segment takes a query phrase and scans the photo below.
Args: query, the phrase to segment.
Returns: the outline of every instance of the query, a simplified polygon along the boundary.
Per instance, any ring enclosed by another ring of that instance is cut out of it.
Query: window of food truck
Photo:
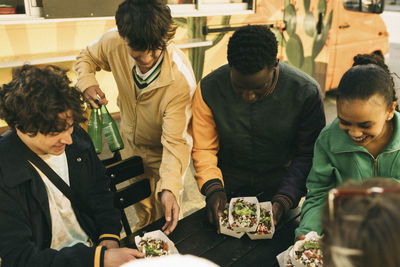
[[[222,15],[247,14],[254,12],[254,2],[256,1],[250,0],[168,0],[168,3],[171,9],[173,16],[177,17],[180,16],[199,16]]]
[[[345,9],[353,11],[363,12],[370,13],[382,13],[383,11],[384,4],[384,0],[343,0],[343,4]]]
[[[28,19],[41,18],[43,17],[43,4],[42,0],[2,0],[0,3],[0,21],[15,21]]]
[[[122,0],[115,1],[103,0],[71,0],[67,1],[55,0],[2,0],[0,3],[0,21],[11,20],[43,18],[50,19],[101,17],[113,17],[116,9]],[[166,0],[170,8],[174,17],[202,16],[221,15],[229,15],[254,13],[255,0]]]

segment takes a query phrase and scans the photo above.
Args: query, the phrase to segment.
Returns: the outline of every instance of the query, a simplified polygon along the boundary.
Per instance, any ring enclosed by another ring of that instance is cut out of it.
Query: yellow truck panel
[[[236,28],[249,24],[259,24],[268,26],[276,34],[279,45],[278,55],[279,59],[301,69],[315,78],[320,84],[323,91],[336,88],[343,73],[351,66],[353,57],[359,53],[370,53],[378,50],[384,55],[388,53],[389,47],[388,32],[380,14],[383,10],[384,0],[360,0],[256,0],[242,2],[255,5],[253,11],[242,14],[233,13],[229,16],[229,10],[223,15],[208,15],[204,11],[201,16],[180,14],[174,18],[179,27],[174,40],[190,58],[197,80],[226,63],[226,49],[229,38]],[[11,69],[24,63],[39,64],[59,64],[71,69],[76,54],[88,44],[94,41],[104,32],[115,26],[114,17],[20,20],[3,20],[0,16],[0,85],[11,80]],[[109,111],[118,112],[116,104],[115,83],[110,73],[99,72],[96,76],[110,101]],[[70,78],[75,81],[75,75],[71,71]],[[6,124],[0,121],[0,128]]]

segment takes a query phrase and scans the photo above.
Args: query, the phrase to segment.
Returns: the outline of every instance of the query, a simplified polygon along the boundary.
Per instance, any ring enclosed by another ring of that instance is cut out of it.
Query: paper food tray
[[[146,233],[145,233],[143,237],[138,236],[140,235],[135,236],[135,243],[138,250],[144,253],[145,253],[145,249],[139,245],[140,241],[144,240],[142,239],[147,239],[151,238],[158,239],[162,240],[168,244],[168,255],[175,254],[179,254],[179,253],[174,244],[162,231],[158,230],[150,232]]]
[[[289,252],[292,250],[293,246],[293,245],[286,250],[282,252],[276,256],[279,266],[280,267],[292,267],[293,265],[289,256]]]
[[[220,217],[219,218],[219,229],[221,234],[223,234],[231,236],[239,239],[246,233],[242,232],[239,232],[235,231],[230,227],[229,222],[229,204],[226,204],[225,211],[224,209],[224,214]],[[224,220],[226,218],[225,222],[224,224]]]
[[[266,234],[254,232],[247,232],[248,237],[253,240],[260,239],[271,239],[273,236],[275,231],[275,227],[273,222],[272,203],[270,202],[261,202],[260,204],[259,202],[260,208],[260,217],[259,221],[261,221],[261,208],[265,209],[268,211],[270,211],[271,217],[271,225],[272,225],[271,229],[271,233]]]
[[[241,232],[252,232],[256,231],[257,226],[258,226],[260,211],[259,203],[256,197],[239,197],[237,198],[232,198],[229,205],[229,223],[234,231]],[[233,207],[233,203],[238,200],[242,200],[256,205],[256,220],[253,226],[249,227],[237,226],[234,225],[234,219],[232,215]]]
[[[295,243],[292,248],[289,252],[289,257],[294,267],[305,267],[314,266],[318,267],[320,266],[322,267],[322,263],[321,265],[310,265],[304,264],[298,260],[295,254],[295,251],[298,251],[301,246],[307,241],[314,240],[319,240],[321,237],[315,232],[309,232],[304,240],[300,240]]]

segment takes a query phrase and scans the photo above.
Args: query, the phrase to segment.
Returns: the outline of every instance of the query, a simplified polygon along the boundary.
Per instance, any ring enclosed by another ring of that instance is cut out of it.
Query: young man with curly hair
[[[0,255],[2,267],[49,266],[96,266],[113,267],[144,255],[136,250],[119,247],[120,221],[120,214],[113,204],[113,196],[109,189],[109,179],[105,173],[105,169],[97,156],[89,136],[78,124],[85,121],[83,96],[81,92],[74,87],[70,87],[70,81],[63,70],[55,66],[47,66],[43,68],[27,65],[13,70],[12,81],[0,87],[0,118],[6,121],[11,129],[0,140]],[[40,165],[40,159],[58,174],[75,197],[75,202],[65,195],[64,190],[55,185]]]
[[[118,104],[121,116],[121,134],[126,148],[120,152],[123,158],[137,155],[142,156],[145,170],[145,176],[150,178],[152,194],[149,198],[135,205],[139,221],[134,231],[159,218],[163,209],[166,221],[163,229],[167,235],[175,228],[178,220],[183,186],[183,180],[189,165],[192,143],[192,139],[187,130],[187,126],[191,117],[191,102],[196,86],[194,75],[189,60],[171,41],[175,34],[176,27],[173,23],[169,7],[161,0],[127,0],[120,4],[115,16],[117,28],[107,32],[96,41],[80,52],[75,67],[78,77],[77,86],[83,91],[86,98],[93,106],[97,106],[94,100],[99,97],[99,104],[106,104],[107,100],[104,94],[95,78],[95,72],[101,69],[112,72],[118,88]]]
[[[217,224],[228,197],[241,196],[254,196],[262,192],[273,204],[274,223],[278,223],[282,215],[290,209],[297,207],[299,201],[306,191],[305,182],[312,163],[314,141],[325,124],[324,109],[319,87],[315,80],[298,69],[281,62],[277,58],[277,42],[273,33],[266,26],[245,26],[236,31],[230,39],[228,46],[228,63],[202,79],[197,88],[193,102],[193,114],[192,127],[194,143],[192,154],[199,188],[206,198],[209,219],[211,223]]]

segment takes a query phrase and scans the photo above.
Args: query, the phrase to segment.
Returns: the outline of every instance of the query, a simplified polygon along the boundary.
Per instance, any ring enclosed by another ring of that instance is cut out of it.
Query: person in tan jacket
[[[117,29],[113,29],[107,32],[79,53],[74,69],[77,74],[77,87],[83,91],[87,100],[92,106],[97,107],[96,98],[100,104],[108,104],[107,99],[95,78],[95,73],[101,69],[112,72],[118,88],[119,93],[117,103],[119,107],[121,116],[120,128],[125,147],[121,152],[123,159],[137,154],[142,157],[145,170],[145,176],[150,178],[152,190],[152,196],[135,205],[139,221],[134,230],[139,229],[160,217],[162,208],[167,222],[162,228],[167,235],[175,229],[178,220],[185,173],[189,165],[192,142],[191,136],[186,130],[191,117],[191,100],[195,90],[196,83],[191,65],[185,54],[181,51],[170,41],[174,36],[176,27],[173,23],[169,7],[159,0],[125,0],[119,7],[116,13],[116,19]]]

